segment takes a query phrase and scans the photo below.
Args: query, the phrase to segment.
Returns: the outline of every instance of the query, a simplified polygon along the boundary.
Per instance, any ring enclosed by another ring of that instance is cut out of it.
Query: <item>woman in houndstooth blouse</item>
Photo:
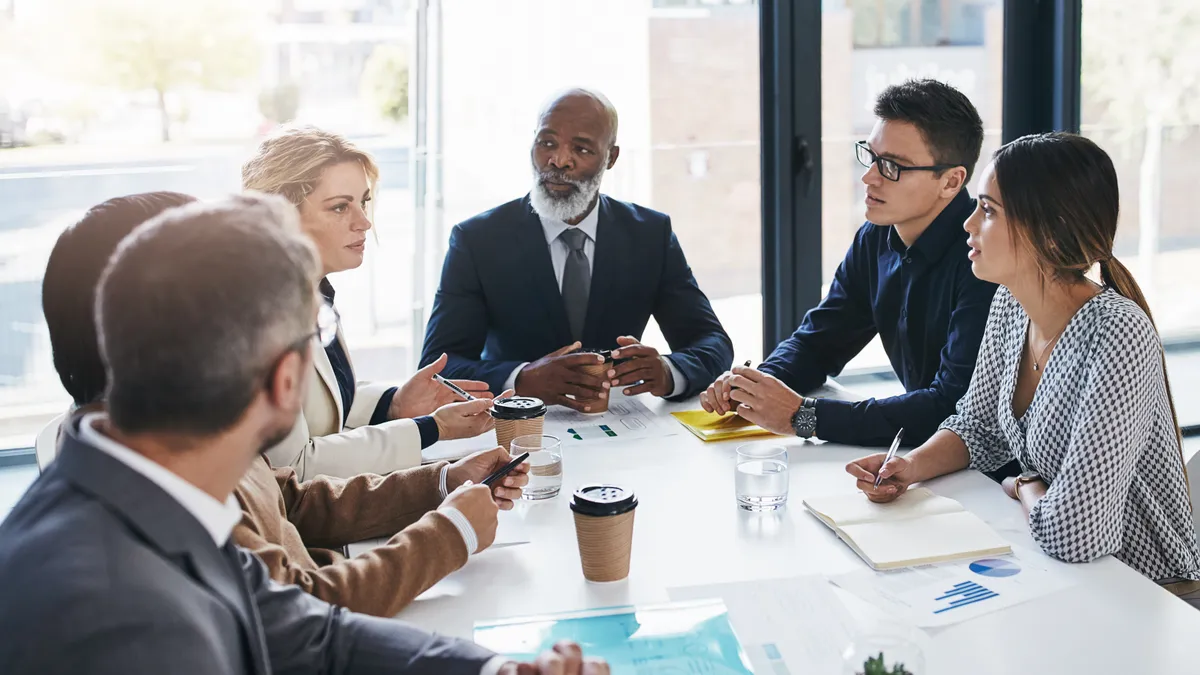
[[[977,208],[965,225],[975,276],[1001,285],[993,301],[972,382],[956,411],[926,444],[882,467],[883,454],[855,460],[847,468],[872,501],[895,500],[912,483],[969,467],[989,472],[1016,458],[1025,473],[1005,481],[1002,489],[1024,507],[1033,537],[1047,554],[1067,562],[1086,562],[1110,554],[1155,581],[1200,580],[1200,560],[1183,466],[1179,433],[1164,367],[1162,348],[1143,295],[1127,269],[1111,255],[1119,207],[1117,176],[1106,152],[1084,137],[1057,133],[1024,137],[999,149],[981,176]],[[1085,277],[1097,263],[1104,287]],[[878,489],[873,487],[876,471],[885,478]]]

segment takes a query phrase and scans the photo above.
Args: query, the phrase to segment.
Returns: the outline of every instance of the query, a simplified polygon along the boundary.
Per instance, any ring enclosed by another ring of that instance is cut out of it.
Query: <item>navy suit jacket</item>
[[[445,353],[450,356],[444,376],[485,381],[498,394],[514,369],[573,342],[565,308],[541,223],[525,196],[462,222],[453,229],[421,356],[422,367]],[[679,399],[696,395],[732,365],[732,343],[693,276],[667,215],[601,195],[589,299],[582,342],[586,348],[615,349],[617,336],[630,335],[640,340],[649,318],[654,316],[673,352],[666,356],[688,381]]]

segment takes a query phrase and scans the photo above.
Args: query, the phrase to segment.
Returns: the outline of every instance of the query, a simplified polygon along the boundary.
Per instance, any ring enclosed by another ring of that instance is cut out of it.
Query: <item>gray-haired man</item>
[[[608,672],[604,665],[585,663],[576,646],[562,645],[536,665],[517,665],[467,642],[433,636],[400,623],[353,614],[270,580],[261,561],[230,543],[229,536],[242,513],[232,493],[251,462],[290,431],[300,405],[314,331],[321,331],[316,292],[318,266],[312,246],[299,232],[294,209],[280,198],[249,196],[173,209],[138,229],[120,246],[105,272],[97,294],[97,325],[109,382],[108,411],[76,418],[64,433],[60,454],[0,527],[0,575],[7,587],[0,607],[0,673],[256,673],[315,671],[339,673],[441,673]]]

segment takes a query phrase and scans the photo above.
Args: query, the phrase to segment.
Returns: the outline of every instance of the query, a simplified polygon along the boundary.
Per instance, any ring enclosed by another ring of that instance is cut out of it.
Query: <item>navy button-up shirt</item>
[[[906,247],[892,227],[865,223],[836,272],[828,294],[816,308],[810,310],[795,333],[779,345],[759,369],[780,379],[796,391],[807,392],[823,384],[827,376],[835,376],[878,334],[894,370],[907,392],[895,397],[854,402],[818,400],[816,436],[829,441],[860,445],[888,445],[901,427],[905,428],[904,445],[917,445],[928,439],[955,410],[955,405],[968,389],[996,285],[976,279],[971,269],[963,224],[976,206],[964,188],[910,247]]]

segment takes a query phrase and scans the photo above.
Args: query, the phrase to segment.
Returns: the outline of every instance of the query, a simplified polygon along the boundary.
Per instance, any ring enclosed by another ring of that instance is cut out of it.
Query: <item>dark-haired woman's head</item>
[[[979,177],[978,206],[967,223],[973,270],[977,277],[1008,286],[1053,283],[1070,284],[1083,282],[1087,273],[1098,263],[1104,283],[1137,302],[1150,315],[1141,292],[1128,270],[1112,254],[1119,213],[1119,189],[1116,171],[1108,154],[1091,140],[1078,135],[1056,132],[1022,137],[1000,148]]]
[[[973,272],[977,277],[1013,288],[1044,289],[1053,284],[1069,285],[1083,283],[1088,272],[1097,264],[1104,284],[1135,303],[1153,320],[1147,301],[1129,270],[1114,257],[1112,249],[1119,215],[1119,191],[1116,171],[1108,154],[1091,140],[1074,134],[1055,132],[1022,137],[1000,148],[979,177],[978,206],[966,223]]]
[[[169,209],[195,201],[194,197],[172,192],[153,192],[111,199],[90,209],[81,220],[68,228],[60,235],[49,257],[42,287],[42,304],[51,342],[54,365],[64,386],[77,405],[85,405],[99,401],[103,397],[107,382],[104,366],[100,358],[94,316],[95,295],[101,274],[120,241],[141,224]]]

